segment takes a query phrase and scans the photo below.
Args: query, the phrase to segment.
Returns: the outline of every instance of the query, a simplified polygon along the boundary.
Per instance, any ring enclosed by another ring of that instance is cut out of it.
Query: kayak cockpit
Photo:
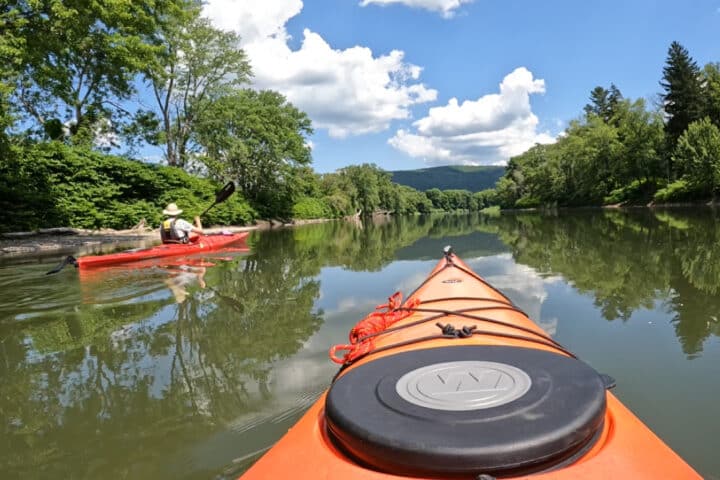
[[[395,475],[469,475],[488,474],[494,476],[525,474],[556,468],[574,461],[590,449],[602,432],[606,409],[605,383],[602,376],[582,361],[549,351],[512,346],[464,345],[460,346],[413,350],[383,357],[349,370],[335,381],[326,397],[325,410],[328,435],[339,450],[362,465]]]

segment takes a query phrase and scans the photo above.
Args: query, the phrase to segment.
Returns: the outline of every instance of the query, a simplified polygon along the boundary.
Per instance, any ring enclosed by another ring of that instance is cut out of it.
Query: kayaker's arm
[[[195,215],[194,220],[194,225],[192,229],[193,232],[200,234],[204,234],[204,233],[200,217]]]

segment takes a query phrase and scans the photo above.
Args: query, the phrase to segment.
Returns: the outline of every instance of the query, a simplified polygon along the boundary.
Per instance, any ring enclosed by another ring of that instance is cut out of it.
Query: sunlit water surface
[[[249,253],[233,252],[143,268],[116,268],[87,276],[69,268],[54,276],[44,276],[60,259],[51,257],[3,261],[0,270],[0,478],[66,478],[199,479],[232,478],[246,469],[300,417],[328,385],[337,368],[326,355],[331,344],[344,343],[353,324],[398,289],[408,294],[427,276],[447,243],[479,273],[508,296],[559,341],[598,370],[617,378],[616,395],[706,478],[720,478],[720,457],[717,453],[720,422],[720,224],[713,210],[640,212],[588,211],[560,215],[518,214],[493,218],[466,216],[396,219],[373,224],[332,223],[252,234]]]

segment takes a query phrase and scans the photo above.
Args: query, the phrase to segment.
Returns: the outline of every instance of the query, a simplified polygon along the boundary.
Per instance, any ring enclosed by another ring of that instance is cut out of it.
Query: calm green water
[[[203,479],[230,478],[244,470],[278,439],[328,385],[337,367],[327,359],[327,349],[335,343],[344,343],[350,326],[398,289],[408,294],[428,274],[447,243],[479,273],[500,289],[561,342],[599,370],[617,378],[616,394],[657,433],[707,478],[720,478],[720,457],[717,453],[720,420],[720,214],[711,210],[639,212],[585,211],[557,216],[509,215],[494,219],[458,216],[394,220],[382,225],[325,224],[252,235],[250,253],[235,252],[206,259],[215,266],[167,266],[137,270],[117,269],[87,278],[70,268],[53,277],[43,276],[60,258],[29,259],[0,264],[0,479],[53,478]]]

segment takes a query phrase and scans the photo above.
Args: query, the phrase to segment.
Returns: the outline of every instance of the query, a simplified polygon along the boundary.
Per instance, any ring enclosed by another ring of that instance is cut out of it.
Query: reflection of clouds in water
[[[378,303],[378,299],[372,298],[347,297],[338,301],[336,308],[323,311],[323,326],[303,344],[303,349],[307,351],[323,352],[324,359],[330,362],[327,354],[328,350],[332,345],[348,343],[348,333],[353,326],[372,311]]]
[[[299,355],[289,360],[273,364],[270,382],[272,392],[276,394],[290,391],[295,392],[311,390],[315,391],[320,386],[324,387],[329,383],[339,366],[331,362],[327,354],[327,347],[319,352],[313,352],[309,355]]]
[[[252,381],[245,384],[246,392],[250,398],[261,402],[262,406],[260,410],[250,408],[246,413],[235,418],[231,423],[231,429],[235,431],[244,431],[249,430],[265,422],[278,422],[289,416],[301,413],[312,404],[327,387],[339,367],[330,361],[325,351],[312,353],[305,351],[287,359],[273,363],[267,384],[267,392],[263,394],[258,383]]]
[[[337,303],[337,308],[334,310],[328,310],[326,313],[330,315],[340,312],[356,309],[361,302],[363,304],[368,302],[368,300],[359,301],[356,297],[345,297],[347,298],[340,299]]]
[[[403,293],[404,297],[408,296],[412,292],[426,280],[430,272],[430,269],[426,272],[419,272],[411,276],[404,279],[398,283],[395,289]]]
[[[557,332],[558,318],[554,317],[555,318],[546,319],[542,321],[538,321],[537,323],[547,334],[551,336],[555,336]]]
[[[124,325],[118,329],[110,333],[110,339],[112,344],[114,348],[118,349],[121,345],[121,343],[126,341],[130,339],[135,333],[137,329],[137,324],[133,323],[134,324]]]
[[[561,276],[546,277],[528,266],[515,263],[511,253],[497,255],[463,260],[478,274],[506,295],[532,319],[553,336],[557,329],[557,319],[548,319],[544,321],[541,316],[542,305],[548,296],[546,284],[562,281]],[[412,271],[405,269],[400,278],[392,283],[393,288],[387,290],[384,297],[360,297],[356,295],[345,296],[338,300],[333,308],[324,309],[325,324],[318,333],[306,342],[307,347],[345,343],[348,330],[358,321],[372,311],[376,305],[382,303],[395,291],[400,291],[406,296],[416,289],[426,279],[435,263],[430,261],[427,266],[414,266]]]
[[[507,296],[534,321],[547,331],[551,335],[555,335],[557,328],[557,319],[541,320],[541,308],[548,295],[545,286],[549,283],[554,283],[562,279],[558,277],[543,277],[535,270],[527,266],[515,263],[511,254],[498,255],[465,260],[468,265],[477,273]]]
[[[231,421],[231,430],[246,435],[268,423],[278,423],[299,414],[313,402],[327,386],[339,367],[328,359],[328,350],[332,345],[346,343],[348,332],[356,322],[372,311],[376,305],[386,299],[376,297],[370,292],[363,294],[352,294],[346,289],[345,295],[339,296],[333,305],[325,309],[323,314],[324,322],[320,329],[305,342],[301,350],[291,357],[273,363],[267,380],[265,393],[257,382],[247,382],[246,387],[251,405],[263,405],[259,410],[253,407]],[[541,321],[541,307],[548,295],[544,284],[555,282],[556,278],[544,278],[531,268],[514,263],[511,255],[502,255],[472,259],[466,262],[490,283],[506,294],[550,335],[556,335],[558,318],[551,318]],[[405,277],[390,283],[406,295],[411,292],[426,279],[431,270],[423,267],[422,271],[409,272]],[[387,296],[394,292],[388,289]]]
[[[332,322],[332,318],[337,317],[346,317],[349,315],[355,315],[355,320],[359,320],[375,309],[375,307],[386,302],[388,297],[396,291],[389,291],[385,297],[379,296],[376,297],[372,296],[348,296],[338,299],[335,305],[331,307],[327,307],[323,309],[325,323]]]

